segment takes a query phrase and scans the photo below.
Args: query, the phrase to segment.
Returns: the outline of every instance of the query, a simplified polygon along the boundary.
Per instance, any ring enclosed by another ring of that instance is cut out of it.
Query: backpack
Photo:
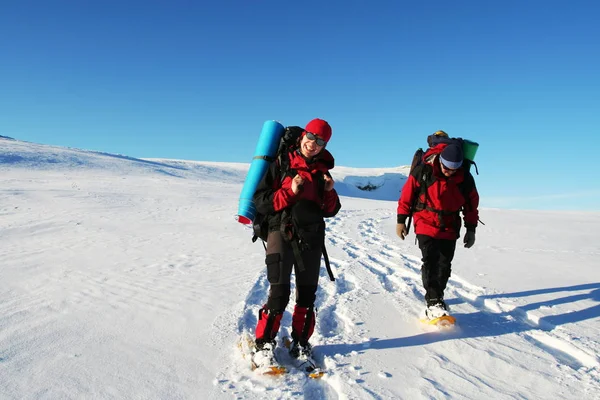
[[[449,144],[456,144],[463,149],[464,155],[463,165],[464,165],[466,171],[469,172],[472,165],[475,166],[476,174],[478,174],[477,164],[474,161],[474,157],[476,152],[479,145],[477,143],[461,138],[451,138],[443,131],[438,131],[433,134],[428,136],[427,141],[430,148],[442,143]]]
[[[421,147],[414,153],[409,172],[419,183],[419,192],[416,196],[411,208],[407,225],[407,230],[409,230],[413,215],[415,211],[421,211],[427,207],[427,190],[436,180],[431,166],[423,162],[423,157],[426,152]],[[468,204],[469,195],[475,186],[474,179],[470,172],[470,166],[475,164],[476,173],[478,174],[477,166],[473,160],[465,157],[463,163],[466,163],[464,180],[457,185],[461,193],[467,202],[463,209],[471,206]],[[442,143],[449,144],[457,144],[463,149],[465,141],[469,143],[478,144],[459,138],[451,138],[443,131],[438,131],[433,134],[428,136],[427,142],[430,148]],[[423,197],[425,201],[418,201]],[[474,157],[475,150],[471,153]]]
[[[295,175],[295,172],[289,168],[289,160],[287,156],[288,152],[296,147],[304,129],[298,126],[290,126],[285,128],[284,133],[281,138],[277,152],[273,158],[264,158],[270,162],[277,162],[279,166],[279,172],[281,181],[283,181],[287,175]],[[263,242],[267,242],[268,232],[268,220],[267,215],[257,212],[253,221],[253,234],[252,241],[253,243],[260,238]]]

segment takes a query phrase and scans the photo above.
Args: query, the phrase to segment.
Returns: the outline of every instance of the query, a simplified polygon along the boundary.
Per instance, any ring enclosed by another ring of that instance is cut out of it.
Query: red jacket
[[[287,154],[289,161],[289,171],[282,180],[280,174],[280,166],[274,161],[258,186],[254,196],[254,201],[258,212],[269,216],[269,224],[270,230],[279,229],[281,213],[284,209],[292,209],[297,204],[301,207],[304,220],[312,222],[317,221],[323,221],[323,217],[330,217],[335,216],[341,207],[338,195],[335,189],[328,191],[319,190],[319,180],[323,180],[323,174],[328,174],[330,169],[334,168],[334,158],[325,148],[310,164],[297,150],[291,151]],[[301,191],[295,195],[290,187],[295,174],[301,175],[304,180]]]
[[[297,195],[292,192],[291,185],[294,176],[286,176],[280,185],[276,181],[273,188],[275,191],[273,197],[273,207],[275,212],[280,211],[292,205],[296,202],[301,199],[312,201],[320,205],[325,214],[332,213],[335,209],[339,200],[337,193],[334,189],[329,192],[325,191],[322,199],[318,192],[318,175],[328,173],[329,169],[333,169],[334,161],[332,156],[325,148],[315,161],[309,164],[303,156],[297,151],[289,152],[289,168],[301,176],[304,180],[301,191]]]
[[[444,176],[438,161],[439,155],[447,144],[440,144],[426,151],[423,157],[424,168],[432,168],[433,183],[427,188],[425,196],[419,196],[421,189],[419,183],[421,174],[415,173],[410,175],[402,190],[397,211],[399,223],[404,223],[406,219],[411,213],[411,209],[418,197],[418,202],[424,203],[424,207],[417,207],[413,214],[415,233],[429,236],[439,239],[449,239],[454,240],[458,238],[461,224],[459,212],[462,208],[464,226],[469,230],[475,230],[479,218],[478,214],[479,196],[473,180],[471,185],[467,185],[468,181],[474,178],[462,167],[455,173],[449,177]],[[461,190],[462,185],[466,187],[472,186],[464,196]]]

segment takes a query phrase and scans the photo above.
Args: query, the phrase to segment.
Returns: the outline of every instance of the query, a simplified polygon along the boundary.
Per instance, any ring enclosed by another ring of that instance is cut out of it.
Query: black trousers
[[[456,245],[456,240],[436,239],[426,235],[417,235],[418,243],[422,253],[422,269],[421,267],[423,285],[426,291],[425,298],[426,302],[433,299],[443,299],[445,289],[451,273],[451,263],[454,256]]]
[[[314,305],[320,272],[322,250],[320,245],[314,245],[310,248],[301,251],[301,256],[303,261],[304,269],[301,273],[295,265],[295,258],[290,242],[285,241],[283,235],[278,231],[269,232],[267,242],[266,259],[267,275],[270,285],[267,308],[272,311],[278,313],[283,312],[289,303],[291,291],[291,277],[292,269],[295,268],[296,288],[296,305],[303,307],[310,307]]]

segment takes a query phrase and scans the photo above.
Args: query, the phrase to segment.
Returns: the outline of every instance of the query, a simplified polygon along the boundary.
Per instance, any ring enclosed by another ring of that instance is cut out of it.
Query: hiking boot
[[[307,341],[305,344],[301,344],[297,341],[292,341],[292,343],[289,352],[291,357],[296,359],[302,356],[303,357],[312,357],[312,346]]]
[[[271,367],[277,365],[274,352],[276,345],[275,341],[257,341],[254,349],[251,356],[253,365],[255,369],[259,369]]]
[[[289,353],[292,358],[294,358],[297,368],[310,372],[316,369],[316,363],[312,356],[312,346],[307,341],[303,344],[297,341],[293,341],[290,348]]]
[[[425,314],[428,319],[431,320],[445,316],[449,315],[448,308],[446,304],[443,299],[431,299],[427,301],[427,307],[425,311]]]

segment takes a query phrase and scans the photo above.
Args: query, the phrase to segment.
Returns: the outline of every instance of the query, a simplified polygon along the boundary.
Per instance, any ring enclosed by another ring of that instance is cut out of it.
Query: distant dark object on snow
[[[0,135],[0,139],[15,140],[14,138],[9,137]]]
[[[368,191],[372,191],[377,189],[381,186],[378,186],[369,182],[365,185],[356,185],[356,186],[359,190]]]

